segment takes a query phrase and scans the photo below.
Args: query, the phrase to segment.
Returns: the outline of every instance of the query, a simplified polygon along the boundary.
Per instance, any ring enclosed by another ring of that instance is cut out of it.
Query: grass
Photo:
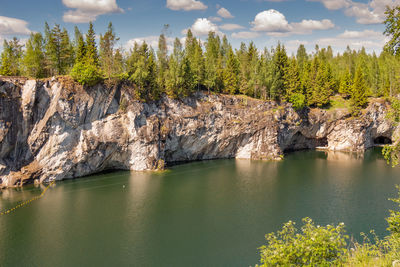
[[[341,96],[340,95],[336,95],[331,97],[329,105],[327,109],[329,110],[344,109],[349,109],[350,107],[350,101],[345,99]]]

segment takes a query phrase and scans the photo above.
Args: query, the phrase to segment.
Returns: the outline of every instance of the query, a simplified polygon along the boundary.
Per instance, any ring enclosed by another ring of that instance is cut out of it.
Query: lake
[[[317,151],[300,151],[286,155],[283,162],[268,162],[233,159],[195,162],[174,166],[167,171],[158,173],[121,171],[105,173],[74,180],[58,182],[41,198],[7,215],[0,216],[0,266],[7,266],[245,266],[254,265],[259,262],[258,247],[264,244],[264,234],[277,230],[288,220],[295,220],[299,226],[302,217],[311,217],[319,225],[344,222],[348,233],[359,239],[359,233],[375,229],[380,238],[386,235],[388,209],[395,207],[387,198],[396,196],[395,184],[400,184],[400,168],[392,168],[387,165],[380,153],[380,148],[369,150],[363,155]],[[0,212],[41,194],[44,187],[29,185],[23,188],[3,190],[0,194]]]

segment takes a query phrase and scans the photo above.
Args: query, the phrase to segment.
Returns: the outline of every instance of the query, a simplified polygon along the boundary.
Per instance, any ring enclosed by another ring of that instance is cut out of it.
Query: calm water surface
[[[388,216],[388,209],[394,207],[387,199],[396,195],[395,184],[400,184],[400,169],[387,166],[378,149],[368,151],[363,157],[347,154],[309,151],[290,154],[281,162],[264,162],[244,160],[222,160],[198,162],[172,167],[168,172],[158,173],[114,172],[71,181],[59,182],[46,193],[44,197],[11,214],[0,217],[0,266],[240,266],[254,265],[259,259],[257,248],[264,243],[264,234],[279,229],[283,223],[291,219],[299,222],[302,217],[311,217],[319,224],[344,222],[349,233],[358,238],[360,232],[367,232],[373,228],[381,236],[386,234],[386,223],[384,218]],[[0,211],[4,210],[39,194],[44,188],[31,186],[17,190],[13,189],[0,192]]]

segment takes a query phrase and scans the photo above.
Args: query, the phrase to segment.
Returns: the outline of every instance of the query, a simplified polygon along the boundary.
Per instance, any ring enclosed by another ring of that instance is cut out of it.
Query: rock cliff
[[[363,151],[376,143],[389,142],[396,129],[386,118],[387,104],[374,100],[359,118],[353,118],[344,110],[329,111],[317,109],[308,109],[296,113],[289,105],[279,106],[273,102],[257,100],[239,96],[211,95],[199,92],[188,98],[176,100],[164,96],[158,101],[145,103],[135,100],[132,87],[122,84],[102,84],[87,89],[64,78],[56,78],[42,81],[2,77],[0,81],[0,187],[20,186],[26,183],[73,178],[88,175],[108,169],[143,170],[153,170],[173,163],[197,160],[224,158],[239,158],[269,160],[279,160],[285,152],[302,149],[310,149],[321,147],[331,150],[350,151]]]

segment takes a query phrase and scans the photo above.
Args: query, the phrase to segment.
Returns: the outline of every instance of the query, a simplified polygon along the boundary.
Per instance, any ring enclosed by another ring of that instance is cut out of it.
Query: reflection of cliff
[[[363,159],[364,157],[364,153],[349,152],[333,151],[325,151],[325,152],[327,155],[327,160],[332,161],[336,161],[341,162],[345,164],[347,163],[352,164],[354,164],[354,161],[359,161]]]
[[[239,158],[261,160],[280,160],[284,152],[302,149],[312,149],[322,146],[330,150],[351,151],[363,151],[378,142],[389,142],[395,129],[385,118],[386,105],[382,103],[372,103],[360,118],[350,118],[346,111],[330,111],[315,109],[307,109],[297,113],[288,105],[279,106],[275,103],[237,96],[214,95],[198,92],[190,97],[180,100],[163,97],[157,102],[144,103],[137,101],[132,87],[122,84],[109,86],[99,85],[87,89],[63,78],[41,81],[11,78],[1,78],[0,83],[0,186],[18,186],[36,180],[40,182],[55,179],[59,180],[84,176],[108,169],[153,170],[167,163],[223,158]]]

